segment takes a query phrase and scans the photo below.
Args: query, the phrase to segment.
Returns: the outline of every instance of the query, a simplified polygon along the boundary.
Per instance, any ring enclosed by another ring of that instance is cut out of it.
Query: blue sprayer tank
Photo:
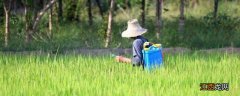
[[[142,50],[143,55],[144,69],[149,71],[153,69],[161,67],[163,64],[163,57],[161,44],[151,44],[151,46],[149,46],[149,42],[145,42],[143,47],[145,48]],[[148,46],[148,48],[145,47]]]

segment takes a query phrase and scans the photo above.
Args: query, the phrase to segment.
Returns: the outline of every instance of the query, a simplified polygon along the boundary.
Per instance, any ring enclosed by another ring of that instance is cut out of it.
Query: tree
[[[114,1],[116,0],[111,0],[110,3],[111,1],[110,6],[108,20],[108,26],[106,34],[107,33],[106,35],[105,46],[103,47],[107,48],[109,44],[111,37],[112,26],[112,22],[113,18],[112,15],[114,8]]]
[[[3,1],[4,0],[0,0],[0,23],[1,21],[0,25],[2,25],[3,23],[4,12]],[[1,27],[2,26],[0,26],[0,27]]]
[[[25,27],[26,25],[25,29],[26,27],[25,43],[27,44],[31,42],[32,38],[32,34],[36,32],[36,29],[39,23],[39,22],[44,14],[46,13],[49,8],[51,8],[51,6],[58,0],[50,0],[40,11],[36,10],[36,12],[31,13],[32,9],[30,6],[33,2],[37,2],[36,1],[26,0],[24,1],[25,5],[24,3],[25,11],[25,24],[26,22]],[[33,9],[35,10],[34,7]]]
[[[5,31],[4,42],[5,40],[4,46],[7,47],[9,42],[8,39],[9,41],[9,31],[10,33],[9,28],[9,23],[10,13],[11,5],[12,1],[11,3],[12,0],[4,0],[3,5],[4,5],[3,8],[4,6],[5,18]]]
[[[199,5],[199,0],[192,0],[192,4],[191,7],[194,8],[198,5]]]
[[[125,5],[126,9],[132,8],[131,7],[131,5],[130,0],[125,0]]]
[[[63,14],[62,1],[63,0],[58,0],[58,20],[61,21],[63,16],[62,14]]]
[[[219,0],[214,0],[214,10],[213,15],[215,19],[217,17],[218,7]]]
[[[91,26],[93,22],[92,17],[92,10],[91,6],[92,4],[91,0],[88,0],[87,4],[88,8],[88,13],[89,25]]]
[[[157,4],[156,2],[156,35],[157,39],[159,39],[160,31],[161,33],[162,23],[162,12],[163,4],[163,0],[156,0]]]
[[[68,5],[69,7],[67,13],[67,20],[71,21],[78,20],[78,18],[77,18],[75,13],[77,9],[77,0],[70,0],[70,4]]]
[[[52,7],[50,7],[49,12],[49,16],[48,14],[49,18],[49,28],[48,37],[51,38],[52,36],[52,27],[53,29],[52,24]]]
[[[142,26],[145,26],[145,0],[142,0],[141,5],[142,3],[141,12],[141,16],[142,22]]]
[[[185,20],[184,15],[184,0],[180,0],[180,12],[179,25],[179,29],[178,29],[180,33],[182,33],[184,29],[184,18]]]
[[[101,0],[96,0],[97,5],[99,9],[100,14],[103,20],[103,17],[104,19],[103,12],[102,5],[100,1]]]

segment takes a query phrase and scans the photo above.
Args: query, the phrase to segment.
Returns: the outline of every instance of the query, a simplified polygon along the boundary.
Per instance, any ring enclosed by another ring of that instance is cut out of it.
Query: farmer
[[[133,57],[131,58],[132,59],[121,56],[116,56],[115,60],[118,62],[127,63],[131,64],[132,62],[133,66],[138,66],[143,65],[143,56],[142,51],[144,42],[147,42],[147,39],[146,39],[141,35],[147,32],[147,29],[142,28],[138,22],[138,20],[137,19],[133,19],[128,21],[128,26],[127,31],[126,29],[123,33],[122,31],[122,37],[130,38],[133,39],[132,48]]]

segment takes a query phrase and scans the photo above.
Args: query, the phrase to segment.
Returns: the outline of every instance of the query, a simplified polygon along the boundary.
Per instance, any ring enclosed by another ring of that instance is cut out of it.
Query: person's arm
[[[118,62],[127,63],[131,63],[132,62],[131,59],[121,56],[116,56],[115,60]]]

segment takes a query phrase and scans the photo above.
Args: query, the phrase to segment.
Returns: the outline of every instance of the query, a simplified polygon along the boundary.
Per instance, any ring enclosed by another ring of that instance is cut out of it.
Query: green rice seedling
[[[214,53],[210,54],[194,52],[195,53],[178,54],[172,55],[166,54],[164,58],[164,67],[149,72],[145,71],[138,67],[133,67],[130,64],[116,63],[111,56],[92,56],[74,55],[70,54],[66,55],[56,55],[16,54],[0,54],[0,96],[18,96],[22,95],[39,96],[45,95],[62,96],[84,96],[88,95],[117,96],[131,95],[142,96],[157,96],[161,95],[168,96],[229,96],[235,96],[239,94],[240,58],[240,54],[232,54]],[[229,91],[200,91],[200,83],[229,83]]]

